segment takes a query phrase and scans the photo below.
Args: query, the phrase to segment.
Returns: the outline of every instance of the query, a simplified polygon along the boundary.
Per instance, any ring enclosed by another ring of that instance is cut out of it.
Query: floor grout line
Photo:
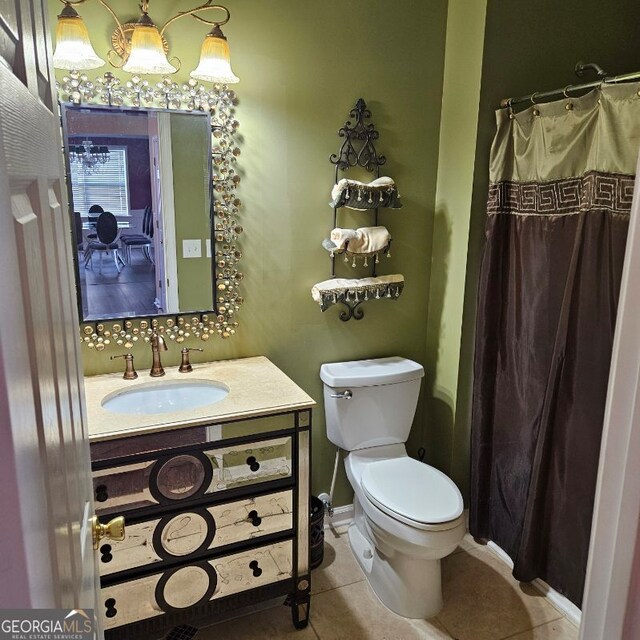
[[[518,631],[507,636],[502,637],[496,640],[508,640],[515,637],[520,634],[532,631],[545,625],[553,623],[566,618],[564,615],[560,615],[560,617],[545,621],[528,628]]]
[[[445,631],[449,636],[452,640],[456,640],[455,636],[453,634],[440,618],[439,616],[435,616],[435,618],[439,624],[443,627]]]
[[[309,625],[312,630],[313,633],[317,639],[317,640],[321,640],[320,636],[317,630],[316,630],[311,617],[310,615],[309,620]]]
[[[366,576],[358,580],[340,585],[335,586],[325,590],[311,593],[311,597],[317,596],[334,591],[343,587],[351,586],[358,583],[366,581]]]

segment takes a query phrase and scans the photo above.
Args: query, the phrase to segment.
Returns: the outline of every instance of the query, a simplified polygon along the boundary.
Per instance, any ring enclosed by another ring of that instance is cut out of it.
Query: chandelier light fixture
[[[177,13],[159,29],[149,15],[149,0],[142,0],[140,6],[141,14],[136,23],[122,22],[105,0],[97,0],[112,16],[117,26],[112,35],[112,48],[107,55],[107,59],[112,66],[133,74],[174,74],[180,69],[180,61],[177,57],[167,58],[169,47],[164,33],[168,26],[180,18],[189,16],[212,27],[203,42],[199,64],[189,75],[195,79],[220,84],[234,84],[240,80],[231,70],[229,45],[221,29],[230,19],[230,13],[225,6],[213,4],[210,0],[199,6]],[[53,57],[54,68],[78,71],[98,68],[106,63],[96,53],[91,44],[87,27],[74,7],[89,0],[59,0],[65,5],[58,18],[56,33],[56,46]],[[208,20],[197,14],[211,10],[224,11],[224,18],[220,20]]]
[[[110,152],[108,146],[104,145],[94,145],[92,141],[88,140],[83,140],[81,145],[69,145],[68,150],[68,155],[70,162],[80,164],[84,172],[89,174],[97,172],[101,166],[107,163],[110,156]]]

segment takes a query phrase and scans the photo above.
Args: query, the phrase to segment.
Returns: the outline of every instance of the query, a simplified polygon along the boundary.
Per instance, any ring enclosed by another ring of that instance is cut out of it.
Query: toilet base
[[[349,527],[348,535],[351,548],[370,585],[382,603],[392,611],[406,618],[425,619],[437,615],[441,610],[443,605],[441,583],[441,573],[440,560],[427,560],[409,556],[396,552],[389,556],[377,549],[367,535],[360,528],[364,523],[364,519],[358,519],[360,523],[356,522]]]

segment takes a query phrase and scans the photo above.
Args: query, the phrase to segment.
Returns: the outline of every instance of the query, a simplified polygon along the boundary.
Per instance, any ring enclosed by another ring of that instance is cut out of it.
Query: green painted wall
[[[468,486],[468,454],[465,450],[469,443],[477,284],[484,239],[485,210],[488,184],[488,168],[490,148],[495,131],[494,110],[502,98],[556,88],[579,82],[573,71],[576,61],[596,62],[613,74],[640,70],[640,49],[635,44],[640,41],[640,5],[634,0],[618,0],[611,2],[596,0],[573,0],[532,2],[525,0],[488,0],[477,139],[475,147],[466,284],[464,302],[462,341],[459,360],[459,378],[456,398],[454,452],[457,460],[453,475],[461,487]]]
[[[486,6],[486,0],[449,0],[444,76],[435,215],[433,232],[431,282],[429,299],[426,356],[428,366],[423,427],[423,439],[427,447],[427,461],[449,473],[465,494],[467,489],[468,475],[468,431],[456,429],[455,413],[467,250],[474,167]]]
[[[425,358],[426,334],[447,11],[446,0],[428,2],[369,0],[284,1],[229,0],[232,20],[224,29],[230,43],[234,70],[240,78],[238,117],[242,139],[241,172],[242,223],[246,232],[242,239],[245,302],[239,315],[239,333],[229,341],[214,340],[198,344],[207,350],[193,355],[193,362],[265,354],[318,401],[323,398],[318,373],[323,362],[399,354],[429,364]],[[319,244],[331,228],[331,210],[327,205],[334,172],[328,158],[341,144],[337,132],[358,97],[366,98],[380,133],[379,148],[388,158],[386,172],[397,180],[405,207],[382,218],[394,237],[393,257],[382,264],[382,273],[404,273],[408,285],[398,302],[385,300],[367,304],[363,321],[340,322],[335,308],[322,314],[310,296],[311,285],[330,276],[328,257]],[[181,80],[196,63],[205,27],[185,18],[166,32],[173,52],[182,58]],[[315,413],[313,447],[313,490],[328,490],[335,452],[325,436],[322,402]],[[90,26],[94,45],[99,54],[106,54],[112,26],[104,9],[94,2],[77,7]],[[118,370],[105,354],[85,351],[85,372],[89,374]],[[420,425],[423,412],[421,402],[408,448],[413,452],[425,443]],[[151,16],[160,24],[179,3],[151,3]],[[335,503],[351,502],[351,493],[341,468]],[[134,350],[138,367],[150,366],[150,348],[137,344]],[[131,1],[113,0],[117,13],[129,17],[135,5]],[[169,365],[179,364],[179,346],[172,344],[162,360]],[[52,16],[59,12],[60,3],[51,1]]]
[[[179,308],[187,310],[205,310],[211,308],[213,293],[201,284],[211,279],[211,258],[207,258],[205,240],[211,237],[209,204],[210,200],[210,184],[206,178],[210,171],[210,138],[209,123],[205,117],[195,117],[189,114],[181,114],[171,113],[170,117],[175,219],[175,244],[177,251],[178,294]],[[183,258],[183,243],[184,239],[201,240],[201,250],[202,254],[200,258]]]

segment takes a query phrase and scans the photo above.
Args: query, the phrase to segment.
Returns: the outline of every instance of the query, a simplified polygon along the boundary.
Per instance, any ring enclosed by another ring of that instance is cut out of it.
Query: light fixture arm
[[[104,0],[98,0],[99,3],[109,12],[116,23],[122,42],[126,42],[126,37],[124,29],[122,24],[113,10]],[[107,52],[107,58],[112,66],[116,68],[120,68],[124,63],[124,58],[119,64],[113,62],[112,55],[115,53],[112,49]]]
[[[163,35],[168,26],[178,19],[188,16],[191,16],[201,22],[219,27],[230,21],[230,13],[228,9],[221,5],[216,5],[212,4],[213,0],[209,0],[201,5],[192,9],[178,13],[167,21],[160,30],[160,34]],[[207,20],[197,15],[198,12],[209,10],[221,10],[225,12],[226,16],[224,20],[216,21]]]

